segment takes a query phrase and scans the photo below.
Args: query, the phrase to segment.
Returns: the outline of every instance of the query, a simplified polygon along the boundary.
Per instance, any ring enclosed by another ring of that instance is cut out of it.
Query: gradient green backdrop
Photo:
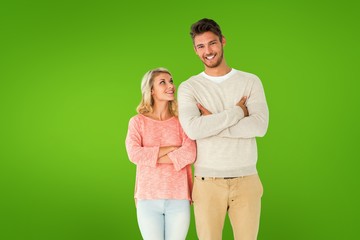
[[[263,204],[259,240],[355,239],[359,222],[358,176],[359,172],[358,140],[359,134],[359,103],[357,95],[359,88],[359,4],[354,1],[211,1],[172,2],[168,1],[97,1],[14,1],[0,2],[0,49],[1,69],[0,73],[1,135],[0,169],[1,173],[0,240],[141,240],[137,224],[133,197],[135,166],[128,160],[124,143],[129,118],[133,115],[140,98],[140,79],[147,70],[161,65],[171,70],[176,85],[203,70],[202,64],[193,51],[189,33],[190,24],[204,17],[213,18],[220,24],[227,39],[225,54],[228,64],[232,67],[258,75],[263,82],[270,111],[270,123],[267,135],[258,140],[259,150],[258,170],[264,185]],[[224,239],[233,239],[228,218],[224,230]],[[193,217],[187,239],[196,239]]]

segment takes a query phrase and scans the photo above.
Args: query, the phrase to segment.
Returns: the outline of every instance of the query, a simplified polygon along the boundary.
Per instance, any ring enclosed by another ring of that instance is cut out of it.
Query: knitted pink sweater
[[[177,117],[173,117],[164,121],[160,121],[152,119],[140,114],[130,118],[126,140],[126,147],[129,159],[136,165],[135,199],[186,199],[191,200],[192,180],[192,173],[190,164],[194,162],[196,158],[196,146],[194,141],[188,138],[182,129]],[[168,155],[174,164],[157,164],[159,148],[167,146],[182,146]]]

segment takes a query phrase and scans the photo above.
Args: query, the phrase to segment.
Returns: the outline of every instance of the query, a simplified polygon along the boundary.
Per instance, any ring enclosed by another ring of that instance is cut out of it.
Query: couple
[[[142,236],[146,240],[185,240],[190,222],[190,204],[193,203],[197,235],[200,240],[221,239],[226,212],[229,216],[235,239],[252,240],[257,238],[260,217],[261,199],[263,188],[256,169],[257,156],[256,137],[264,136],[268,126],[268,109],[261,81],[255,75],[230,68],[225,61],[223,49],[226,41],[218,24],[213,20],[204,18],[193,24],[190,32],[193,42],[194,50],[204,65],[205,71],[180,84],[178,92],[178,108],[175,98],[175,86],[171,74],[167,69],[159,68],[146,73],[141,82],[142,100],[137,109],[139,114],[130,119],[126,143],[129,159],[137,165],[135,196],[138,222]],[[191,167],[192,162],[195,170],[193,187]]]

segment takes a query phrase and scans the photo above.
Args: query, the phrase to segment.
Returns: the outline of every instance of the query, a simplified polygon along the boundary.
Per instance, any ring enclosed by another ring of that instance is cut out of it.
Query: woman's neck
[[[147,116],[153,119],[162,121],[165,120],[169,119],[169,118],[173,117],[169,110],[168,105],[168,104],[160,106],[158,105],[154,105],[153,108],[153,112],[146,115]]]

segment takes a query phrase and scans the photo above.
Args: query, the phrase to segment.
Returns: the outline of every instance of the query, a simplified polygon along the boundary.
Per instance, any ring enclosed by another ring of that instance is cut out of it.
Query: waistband
[[[194,177],[202,180],[209,180],[222,179],[226,179],[224,180],[229,179],[243,178],[247,176],[230,177],[206,177],[196,176]]]

